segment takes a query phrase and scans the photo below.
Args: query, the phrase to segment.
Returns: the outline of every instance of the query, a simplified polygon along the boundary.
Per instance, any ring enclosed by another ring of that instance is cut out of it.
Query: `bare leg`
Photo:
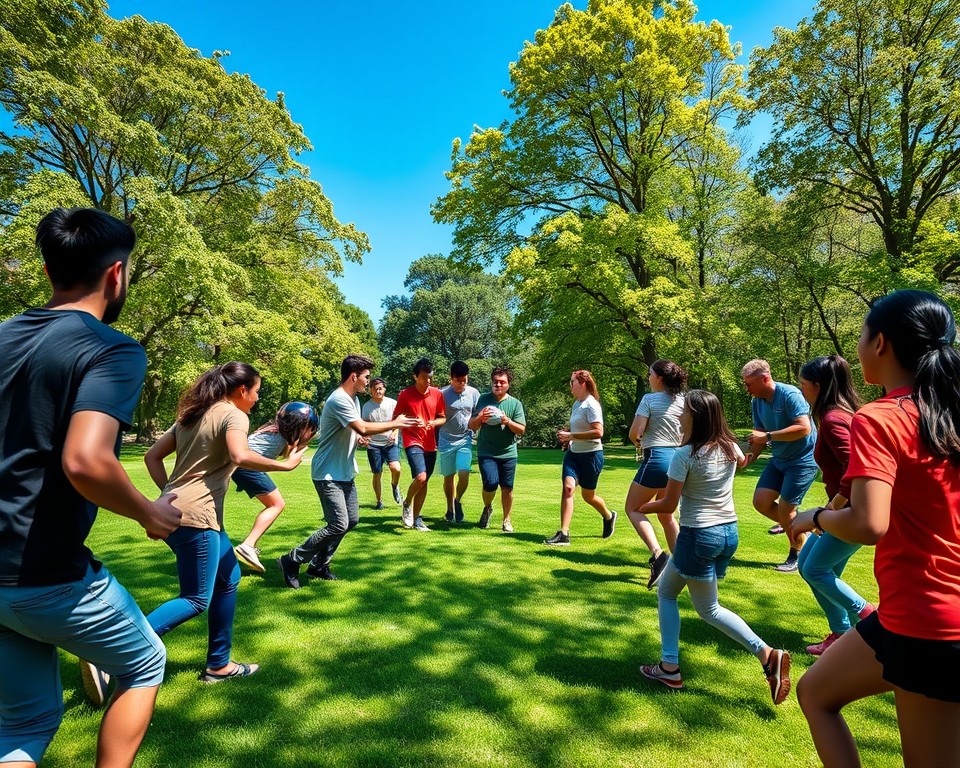
[[[388,465],[391,475],[391,482],[392,486],[398,486],[401,478],[401,467],[400,463],[396,461],[391,461]]]
[[[894,687],[895,697],[902,749],[902,754],[905,768],[954,768],[960,764],[960,703],[944,702]]]
[[[404,503],[405,506],[412,506],[416,504],[416,499],[426,487],[426,472],[418,474],[413,480],[408,488]],[[420,504],[422,507],[422,499]]]
[[[454,500],[454,475],[443,476],[443,486],[446,502],[446,509],[448,513],[452,513],[454,508],[453,502]]]
[[[462,500],[463,497],[469,485],[470,473],[469,471],[461,471],[457,473],[456,500]]]
[[[381,483],[382,475],[382,471],[372,475],[372,486],[378,505],[381,501],[382,495],[382,487]]]
[[[797,514],[797,506],[781,500],[777,504],[778,520],[789,538],[791,548],[797,552],[801,550],[807,535],[802,534],[795,538],[791,537],[790,528],[790,524]]]
[[[662,551],[655,530],[646,515],[638,511],[640,506],[661,495],[662,489],[648,488],[632,482],[625,501],[625,508],[627,515],[641,539],[653,557],[657,557]]]
[[[675,551],[677,539],[679,534],[679,525],[672,512],[659,514],[657,516],[663,528],[668,547],[671,553]]]
[[[780,522],[780,518],[779,507],[777,503],[779,492],[772,489],[762,488],[756,488],[753,498],[753,505],[756,510],[774,522]]]
[[[111,699],[102,721],[98,739],[96,764],[97,768],[128,768],[132,765],[150,722],[159,686],[118,690]]]
[[[269,493],[257,495],[257,499],[264,505],[264,509],[258,514],[249,535],[244,539],[243,543],[251,547],[255,547],[261,537],[275,521],[285,508],[285,502],[279,490],[275,489]]]
[[[576,486],[576,481],[571,477],[564,477],[562,488],[560,508],[560,530],[564,533],[568,535],[574,507],[574,493]]]
[[[581,487],[581,495],[582,499],[596,510],[605,520],[609,520],[612,516],[603,499],[597,495],[595,490],[585,489]]]
[[[507,522],[511,520],[511,516],[513,503],[513,488],[501,488],[501,500],[504,522]]]
[[[416,518],[421,516],[421,511],[425,501],[427,493],[427,479],[424,473],[422,484],[414,497],[413,504],[414,517]],[[420,477],[418,474],[418,482]],[[411,484],[411,489],[414,487]]]

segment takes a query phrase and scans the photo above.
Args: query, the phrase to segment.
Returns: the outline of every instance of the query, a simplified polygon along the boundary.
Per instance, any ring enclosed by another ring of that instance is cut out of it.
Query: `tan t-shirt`
[[[211,406],[198,422],[186,429],[175,423],[171,429],[176,441],[176,463],[163,493],[178,494],[173,503],[182,513],[181,525],[185,527],[219,530],[223,527],[223,504],[231,476],[237,465],[231,462],[226,441],[226,431],[239,430],[246,436],[249,429],[249,417],[230,402],[220,401]]]

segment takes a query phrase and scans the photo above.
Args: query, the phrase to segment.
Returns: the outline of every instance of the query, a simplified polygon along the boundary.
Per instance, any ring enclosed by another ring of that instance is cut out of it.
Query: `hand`
[[[141,522],[149,538],[157,540],[164,539],[180,526],[182,512],[171,503],[177,498],[176,494],[165,494],[155,501],[150,503],[146,519]]]
[[[490,406],[487,406],[481,410],[478,416],[483,424],[486,424],[493,415],[492,410]]]
[[[751,448],[762,448],[766,446],[767,442],[766,432],[764,432],[753,430],[747,439],[747,441]]]
[[[745,454],[744,463],[742,464],[742,468],[745,468],[755,461],[756,458],[752,452]]]
[[[559,430],[557,433],[558,440],[562,443],[567,443],[571,440],[572,436],[570,431],[566,430]]]
[[[361,436],[359,437],[358,438],[358,444],[361,446],[367,446],[369,443],[369,439],[365,437]]]
[[[291,470],[297,467],[302,462],[303,456],[308,447],[304,445],[304,446],[296,448],[290,455],[286,462],[287,469]]]
[[[420,424],[420,420],[412,417],[406,416],[401,416],[396,420],[399,428],[403,429],[412,428],[417,428]]]
[[[812,509],[797,513],[790,525],[790,531],[791,537],[814,531],[813,517],[816,509]]]

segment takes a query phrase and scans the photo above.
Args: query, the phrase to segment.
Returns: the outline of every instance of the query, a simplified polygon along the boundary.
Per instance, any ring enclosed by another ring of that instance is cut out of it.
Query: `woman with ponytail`
[[[841,509],[821,508],[798,515],[793,524],[795,533],[821,529],[847,542],[877,545],[874,569],[880,596],[879,608],[833,644],[801,679],[797,694],[824,766],[860,766],[859,752],[840,710],[853,701],[893,690],[905,767],[952,768],[960,764],[960,353],[956,348],[956,322],[948,306],[934,294],[904,289],[875,301],[867,315],[857,348],[865,381],[882,386],[886,395],[860,409],[851,422],[850,463],[845,477],[851,484],[849,505]]]
[[[291,470],[300,464],[306,444],[296,446],[285,461],[265,458],[248,447],[249,413],[259,398],[260,376],[252,366],[239,362],[231,362],[204,373],[180,399],[177,421],[150,449],[144,458],[150,476],[163,492],[177,495],[173,503],[182,511],[181,526],[165,540],[176,556],[180,595],[160,605],[146,617],[158,635],[162,635],[209,608],[206,669],[199,677],[206,684],[256,673],[259,665],[238,663],[231,660],[233,622],[240,574],[237,558],[224,527],[223,506],[232,473],[237,466],[260,471]],[[168,477],[163,459],[176,452],[176,459],[172,474]]]

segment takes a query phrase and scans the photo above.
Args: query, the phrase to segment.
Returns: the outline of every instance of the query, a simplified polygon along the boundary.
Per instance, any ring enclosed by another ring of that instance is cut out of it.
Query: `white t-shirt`
[[[682,431],[679,420],[685,403],[685,398],[683,394],[671,395],[666,392],[660,391],[644,395],[638,405],[635,415],[646,417],[648,421],[641,440],[641,447],[645,449],[657,447],[678,447],[682,441]]]
[[[356,396],[350,396],[339,387],[328,396],[321,412],[318,446],[312,462],[311,475],[313,480],[322,480],[346,482],[352,481],[357,473],[355,453],[358,437],[357,433],[347,425],[361,419],[360,403]]]
[[[703,528],[737,521],[733,498],[733,486],[737,462],[729,460],[720,448],[701,449],[696,456],[691,456],[691,447],[686,445],[679,448],[674,454],[667,474],[669,478],[683,483],[680,505],[680,525],[693,528]],[[738,445],[734,445],[735,455],[742,460],[744,456]]]
[[[363,421],[385,423],[393,420],[396,400],[385,396],[379,404],[371,399],[364,403],[361,413]],[[387,432],[371,435],[368,439],[369,445],[379,447],[389,446],[395,443],[397,435],[396,429]]]
[[[598,422],[602,425],[603,421],[602,409],[600,404],[592,395],[588,395],[583,401],[576,400],[571,411],[570,424],[570,431],[574,433],[591,431],[591,424]],[[575,453],[582,453],[593,452],[602,450],[601,440],[598,438],[586,440],[580,439],[571,440],[569,450]]]

